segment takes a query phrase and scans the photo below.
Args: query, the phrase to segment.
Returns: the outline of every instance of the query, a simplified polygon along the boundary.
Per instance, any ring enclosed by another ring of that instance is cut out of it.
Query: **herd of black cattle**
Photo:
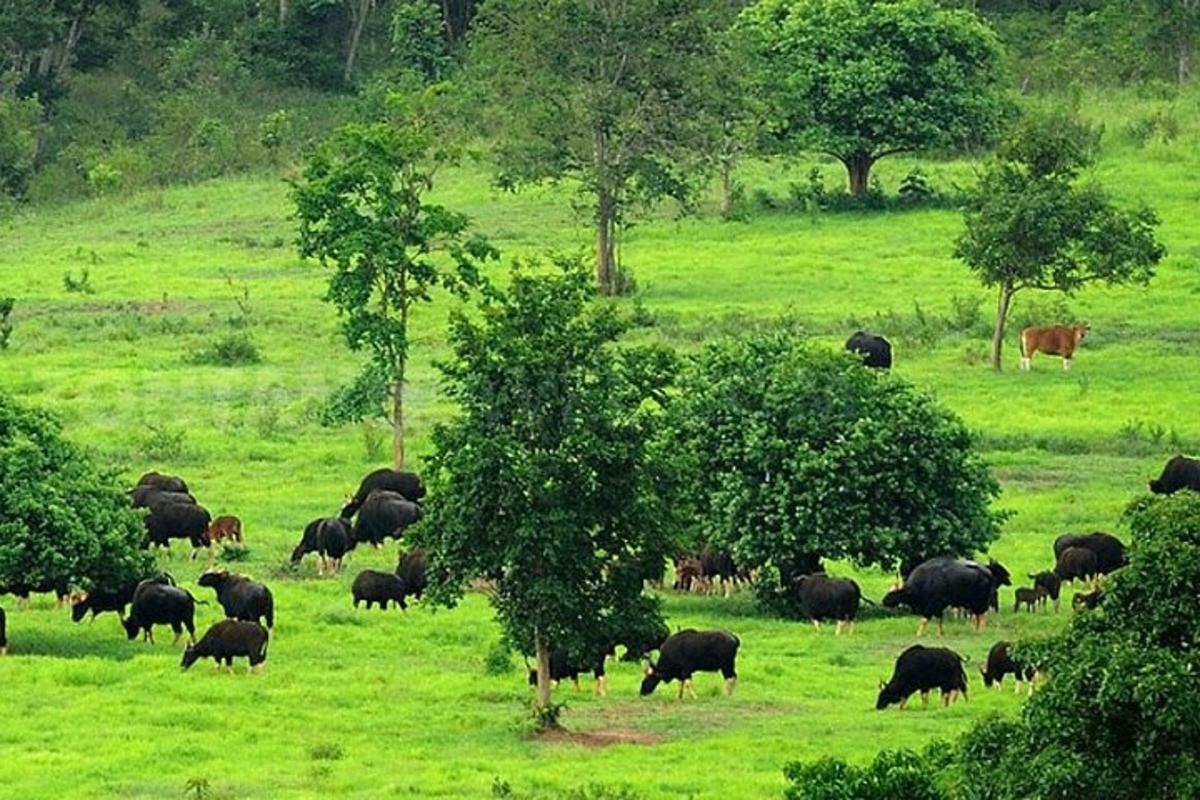
[[[85,593],[70,593],[67,586],[0,586],[0,594],[11,593],[27,603],[31,591],[55,591],[62,602],[70,602],[73,621],[111,611],[118,614],[130,641],[140,633],[152,643],[154,625],[170,626],[177,642],[186,629],[189,640],[181,662],[185,669],[202,657],[231,668],[234,657],[246,657],[254,671],[264,663],[275,616],[273,593],[263,583],[220,569],[208,569],[198,578],[198,585],[212,589],[227,618],[211,626],[197,642],[194,629],[195,598],[166,572],[121,587],[93,587]],[[344,556],[362,542],[378,547],[388,538],[402,539],[405,529],[421,520],[425,488],[416,474],[383,469],[368,474],[337,516],[310,521],[290,559],[297,564],[308,553],[318,554],[318,571],[340,572]],[[647,659],[641,694],[650,694],[660,682],[679,681],[679,697],[691,690],[694,672],[721,672],[728,694],[736,684],[736,658],[741,641],[729,631],[688,629],[671,633],[664,627],[651,637],[618,637],[593,658],[575,659],[560,651],[550,653],[550,678],[556,682],[592,671],[598,694],[606,693],[605,662],[621,644],[630,659]],[[935,617],[941,636],[946,609],[958,609],[972,616],[976,630],[982,630],[988,610],[999,611],[999,588],[1012,583],[1009,571],[993,559],[986,565],[962,558],[935,557],[901,570],[900,581],[881,601],[885,607],[906,606],[921,617],[918,636]],[[1079,581],[1091,590],[1075,593],[1073,606],[1093,608],[1104,599],[1097,580],[1126,564],[1125,545],[1108,533],[1061,535],[1054,543],[1055,568],[1029,576],[1034,585],[1014,589],[1014,611],[1058,606],[1063,584]],[[242,542],[241,522],[235,517],[211,518],[179,477],[152,472],[143,476],[130,494],[134,507],[146,509],[146,545],[168,546],[171,538],[189,539],[195,552],[223,539]],[[905,703],[916,692],[927,703],[930,690],[938,689],[946,705],[968,690],[963,657],[949,648],[914,645],[898,655],[891,681],[881,684],[876,708]],[[855,624],[864,597],[854,580],[830,577],[819,569],[794,580],[799,606],[816,627],[825,621],[837,622],[837,633]],[[420,598],[425,586],[425,555],[419,548],[402,553],[395,573],[363,569],[351,584],[353,606],[407,607],[406,598]],[[749,575],[737,569],[730,555],[707,550],[675,561],[675,589],[727,593]],[[1031,689],[1036,670],[1013,659],[1006,640],[994,643],[981,673],[986,686],[1001,683],[1008,674]],[[1200,490],[1200,460],[1175,455],[1148,487],[1156,494],[1171,494],[1182,489]],[[0,655],[7,651],[5,613],[0,607]],[[657,662],[648,658],[657,649]]]

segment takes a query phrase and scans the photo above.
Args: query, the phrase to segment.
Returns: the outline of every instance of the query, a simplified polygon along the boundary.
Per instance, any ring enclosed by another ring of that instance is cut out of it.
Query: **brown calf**
[[[1033,355],[1039,351],[1049,355],[1062,355],[1064,370],[1069,370],[1073,354],[1089,330],[1089,326],[1086,323],[1072,326],[1059,325],[1044,327],[1026,327],[1021,334],[1021,356],[1020,369],[1030,370]]]
[[[243,543],[242,527],[240,519],[235,516],[219,516],[211,522],[207,532],[210,542],[217,543],[227,539],[231,542]]]

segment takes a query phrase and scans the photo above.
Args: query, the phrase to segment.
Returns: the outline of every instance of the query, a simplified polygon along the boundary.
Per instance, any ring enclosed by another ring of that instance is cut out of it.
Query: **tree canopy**
[[[1145,205],[1128,211],[1115,206],[1100,186],[1078,182],[1078,173],[1092,162],[1097,134],[1068,115],[1054,112],[1034,114],[1018,124],[999,149],[996,158],[984,169],[964,216],[965,228],[955,245],[955,256],[965,261],[985,286],[998,288],[998,301],[992,352],[992,368],[1000,370],[1004,333],[1013,295],[1027,288],[1072,293],[1089,284],[1146,284],[1153,278],[1155,265],[1165,256],[1165,249],[1155,238],[1158,216]]]
[[[682,369],[676,398],[669,404],[665,436],[685,518],[693,521],[695,538],[726,548],[742,566],[763,569],[759,596],[780,610],[793,611],[792,578],[813,569],[821,558],[849,558],[860,564],[894,568],[937,555],[968,555],[985,548],[997,535],[1002,515],[988,507],[999,491],[962,421],[907,383],[862,367],[855,358],[815,347],[784,326],[709,344]]]
[[[558,648],[590,661],[600,652],[660,621],[657,602],[642,595],[642,560],[663,557],[663,531],[656,523],[647,446],[653,426],[653,398],[662,381],[656,358],[614,346],[624,327],[612,307],[591,305],[588,272],[576,262],[560,261],[552,271],[514,267],[508,290],[481,298],[478,315],[454,314],[449,337],[454,356],[442,366],[449,396],[459,407],[458,417],[434,429],[434,453],[427,463],[431,502],[418,536],[429,554],[434,596],[454,604],[469,580],[482,576],[496,581],[492,601],[509,642],[525,653],[536,654],[539,667],[538,707],[549,705],[549,651]]]
[[[48,414],[23,407],[6,394],[0,396],[0,593],[16,589],[37,591],[119,586],[149,574],[154,562],[141,547],[146,534],[138,512],[131,508],[128,496],[118,489],[115,475],[99,470],[85,453],[62,437],[60,425]]]
[[[485,240],[470,233],[468,217],[424,200],[425,193],[432,189],[436,166],[444,160],[434,129],[420,114],[397,121],[344,125],[317,148],[291,192],[299,222],[299,252],[333,268],[325,299],[336,307],[342,320],[342,331],[352,351],[366,350],[370,359],[357,379],[334,398],[327,421],[357,419],[379,413],[386,399],[392,401],[387,416],[394,429],[394,459],[397,470],[404,467],[403,394],[409,350],[408,321],[413,305],[432,301],[435,287],[461,295],[483,283],[480,264],[499,255]]]
[[[727,14],[722,5],[700,0],[551,0],[488,0],[477,17],[469,51],[472,73],[486,97],[479,110],[485,128],[494,138],[502,186],[569,178],[577,180],[596,233],[596,281],[601,292],[619,291],[617,236],[638,210],[665,197],[686,202],[694,188],[704,130],[703,116],[693,113],[702,103],[716,33]]]
[[[738,23],[754,56],[756,81],[769,106],[767,126],[786,150],[816,150],[835,157],[847,167],[851,192],[857,196],[867,191],[870,169],[876,161],[891,154],[937,148],[960,148],[986,140],[997,128],[1004,106],[1001,99],[1000,44],[992,30],[971,11],[946,9],[933,0],[761,0],[743,11]]]

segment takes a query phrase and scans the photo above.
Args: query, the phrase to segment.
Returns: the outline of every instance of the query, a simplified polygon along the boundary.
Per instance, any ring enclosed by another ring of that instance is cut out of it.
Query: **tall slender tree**
[[[331,422],[358,419],[377,413],[385,405],[393,430],[394,467],[404,468],[404,390],[409,352],[408,325],[414,305],[430,302],[439,287],[461,296],[485,283],[479,265],[499,255],[483,238],[470,233],[468,217],[426,201],[437,167],[450,157],[438,147],[439,129],[417,108],[398,121],[347,124],[334,132],[313,154],[291,191],[299,224],[300,255],[315,258],[332,268],[326,299],[337,308],[349,348],[368,352],[368,362],[356,380],[336,395],[326,418]]]
[[[714,34],[730,14],[722,5],[700,0],[488,0],[476,18],[469,51],[473,75],[482,84],[487,101],[479,114],[496,139],[501,184],[510,188],[545,180],[576,179],[585,198],[595,233],[595,269],[598,288],[608,294],[618,287],[618,236],[634,212],[664,198],[689,199],[700,173],[696,156],[703,143],[704,119],[695,112],[702,104],[706,71],[715,48]]]

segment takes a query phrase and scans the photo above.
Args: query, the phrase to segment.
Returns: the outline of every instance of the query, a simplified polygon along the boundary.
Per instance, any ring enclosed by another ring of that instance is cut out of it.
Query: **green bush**
[[[42,110],[36,99],[17,99],[6,96],[6,86],[0,82],[0,200],[6,199],[21,200],[26,196],[38,152],[38,139]]]
[[[763,571],[757,588],[760,602],[781,613],[796,614],[793,579],[823,558],[850,559],[861,565],[891,568],[936,554],[971,555],[994,541],[1005,515],[988,507],[1000,490],[974,446],[971,434],[958,418],[912,386],[888,374],[866,369],[851,355],[817,347],[787,328],[774,328],[719,340],[704,348],[681,373],[677,396],[668,407],[659,472],[670,475],[677,523],[689,531],[680,538],[712,543],[729,551],[742,566]]]
[[[261,363],[262,358],[257,346],[250,335],[244,332],[235,332],[220,336],[208,345],[192,353],[189,358],[190,363],[217,366],[237,366]]]
[[[907,750],[880,752],[868,768],[858,768],[833,759],[823,759],[810,763],[791,763],[785,769],[785,775],[790,783],[785,793],[787,800],[904,800],[948,800],[947,796],[935,785],[928,766],[920,755]]]

